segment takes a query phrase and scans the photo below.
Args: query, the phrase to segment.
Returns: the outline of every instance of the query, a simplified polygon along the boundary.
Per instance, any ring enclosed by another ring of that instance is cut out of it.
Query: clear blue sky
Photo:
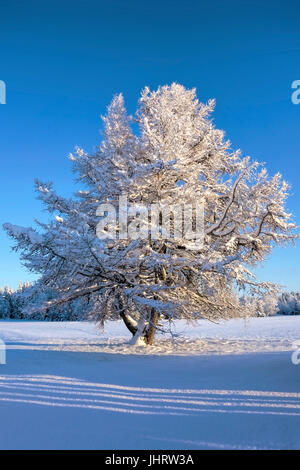
[[[134,111],[140,91],[146,84],[152,88],[175,81],[189,87],[196,87],[201,101],[214,97],[217,102],[215,125],[225,130],[234,147],[266,163],[271,173],[280,171],[293,187],[288,206],[300,224],[299,144],[300,124],[300,106],[291,103],[291,83],[300,78],[300,2],[295,0],[236,1],[232,0],[190,1],[163,0],[144,3],[140,1],[44,0],[34,1],[0,0],[0,80],[5,80],[7,87],[7,105],[0,105],[0,181],[1,207],[0,224],[7,221],[21,225],[30,226],[35,218],[46,219],[38,201],[34,200],[33,179],[54,180],[57,191],[65,195],[73,193],[72,176],[67,156],[76,144],[91,152],[99,142],[100,116],[114,94],[123,91],[130,112]],[[290,289],[300,289],[300,242],[296,247],[278,249],[258,272],[260,278],[282,283]],[[0,285],[8,284],[15,287],[20,279],[27,280],[33,279],[20,264],[17,254],[10,252],[11,240],[0,230]]]

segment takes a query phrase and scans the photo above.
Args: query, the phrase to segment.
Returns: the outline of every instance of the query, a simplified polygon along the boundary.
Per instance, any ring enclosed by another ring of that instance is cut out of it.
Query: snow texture
[[[300,367],[291,362],[293,342],[300,339],[299,317],[278,316],[243,320],[234,319],[217,325],[204,320],[190,326],[182,321],[176,321],[174,328],[179,335],[175,341],[159,335],[153,347],[129,346],[121,322],[108,322],[105,332],[98,331],[93,324],[85,322],[67,322],[49,323],[25,321],[0,321],[0,337],[7,343],[7,365],[0,365],[0,449],[300,449],[299,425],[300,421]]]

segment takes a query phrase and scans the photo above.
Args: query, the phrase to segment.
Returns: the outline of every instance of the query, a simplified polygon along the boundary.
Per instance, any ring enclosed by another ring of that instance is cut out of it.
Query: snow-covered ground
[[[277,317],[232,320],[216,325],[202,320],[192,326],[178,320],[172,329],[177,336],[173,339],[163,336],[158,337],[155,345],[150,348],[128,346],[126,332],[121,322],[110,322],[103,333],[92,324],[81,322],[65,322],[55,323],[22,321],[0,321],[0,338],[7,344],[7,363],[0,366],[0,449],[255,449],[300,449],[300,367],[291,362],[294,341],[300,340],[300,317]]]

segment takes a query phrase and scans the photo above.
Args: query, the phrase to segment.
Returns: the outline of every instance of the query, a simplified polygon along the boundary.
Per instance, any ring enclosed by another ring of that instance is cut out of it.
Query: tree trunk
[[[145,341],[147,345],[152,345],[157,328],[157,326],[160,315],[154,308],[151,308],[150,315],[149,324],[145,334]],[[158,268],[155,268],[155,284],[158,284],[159,280],[159,276],[160,276]],[[165,282],[166,279],[166,273],[165,268],[163,268],[162,275],[162,276]],[[163,249],[165,253],[165,246]],[[153,297],[156,298],[156,296]]]
[[[153,307],[149,313],[149,317],[148,326],[146,320],[141,318],[137,325],[134,323],[129,315],[126,315],[126,310],[123,303],[122,297],[119,295],[117,295],[117,299],[119,314],[128,330],[132,333],[133,336],[131,342],[132,345],[136,345],[141,343],[142,340],[146,345],[152,345],[156,331],[159,318],[159,314]]]
[[[137,330],[137,326],[134,325],[130,319],[126,314],[125,309],[123,302],[123,301],[120,295],[117,295],[118,309],[119,307],[119,314],[122,319],[123,320],[125,325],[132,334],[133,336],[136,334]]]
[[[141,317],[139,320],[136,332],[133,336],[130,342],[131,345],[137,345],[141,346],[146,344],[145,337],[145,330],[146,322],[145,318]]]
[[[145,343],[148,345],[152,345],[156,331],[159,318],[159,314],[155,309],[151,309],[149,325],[146,332],[145,337]]]

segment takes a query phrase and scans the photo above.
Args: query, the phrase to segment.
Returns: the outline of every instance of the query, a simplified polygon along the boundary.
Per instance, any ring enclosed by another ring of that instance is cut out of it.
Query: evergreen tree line
[[[42,292],[37,292],[30,283],[20,282],[18,289],[13,290],[7,286],[3,289],[0,286],[0,319],[27,319],[51,321],[76,321],[83,320],[88,318],[88,312],[91,308],[91,301],[88,297],[75,299],[67,303],[63,303],[54,307],[50,307],[46,310],[37,308],[56,298],[57,295],[52,288]],[[286,315],[300,315],[300,292],[285,292],[277,297],[265,296],[258,299],[253,299],[245,297],[240,300],[249,316],[268,316],[277,314]],[[29,313],[31,309],[33,313]]]
[[[17,290],[13,290],[6,285],[4,289],[0,288],[0,319],[27,319],[51,321],[78,321],[86,318],[89,305],[89,298],[78,299],[47,309],[39,309],[38,306],[41,306],[55,298],[57,295],[53,289],[49,289],[42,292],[38,292],[28,283],[20,282],[19,286]],[[29,308],[33,310],[33,313],[29,313]]]

